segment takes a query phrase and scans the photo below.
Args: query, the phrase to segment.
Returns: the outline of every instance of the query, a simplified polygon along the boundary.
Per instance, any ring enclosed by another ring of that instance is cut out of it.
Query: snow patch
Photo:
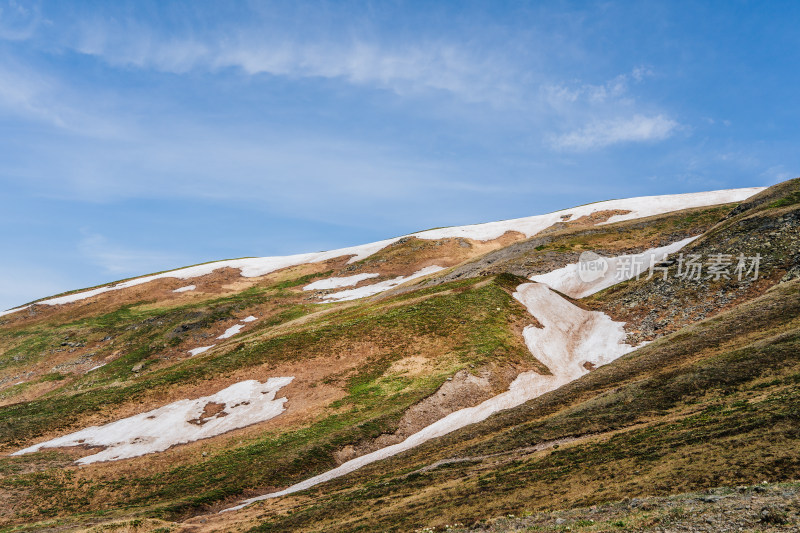
[[[631,351],[634,347],[624,343],[626,336],[623,322],[616,322],[602,312],[584,310],[560,296],[545,285],[537,283],[521,284],[512,296],[522,303],[544,328],[528,326],[522,331],[527,347],[536,358],[550,369],[552,376],[540,376],[547,384],[548,390],[552,390],[587,373],[584,363],[600,366],[606,364]]]
[[[106,363],[103,363],[99,365],[93,367],[88,370],[87,369],[87,373],[91,372],[102,367],[106,365]]]
[[[89,446],[104,446],[104,450],[77,460],[78,465],[129,458],[166,450],[171,446],[200,440],[271,419],[283,412],[286,398],[274,399],[277,391],[291,382],[293,377],[269,378],[264,384],[252,379],[236,383],[212,395],[192,400],[180,400],[156,409],[101,426],[95,426],[14,452],[12,455],[20,455],[38,451],[43,448],[84,445]],[[218,410],[207,410],[208,405],[223,407]]]
[[[358,283],[364,280],[381,276],[377,273],[364,273],[343,277],[332,277],[314,282],[303,287],[303,291],[321,290],[332,289],[351,286],[354,286]]]
[[[518,406],[530,400],[555,389],[589,372],[583,364],[588,362],[595,366],[605,364],[633,350],[633,346],[623,343],[626,336],[622,322],[615,322],[602,312],[588,311],[577,307],[542,284],[528,283],[519,286],[514,295],[544,327],[527,326],[523,333],[528,349],[551,370],[552,375],[542,375],[535,372],[524,372],[513,381],[508,390],[476,406],[455,411],[397,444],[389,446],[346,462],[336,468],[298,483],[283,490],[249,499],[222,512],[240,509],[252,503],[297,492],[352,472],[366,465],[392,456],[471,424],[479,422],[500,411]]]
[[[179,293],[183,292],[192,291],[196,289],[196,285],[190,285],[182,287],[176,289],[171,292],[175,293]]]
[[[341,302],[358,299],[377,294],[391,289],[411,280],[444,270],[444,268],[434,265],[422,269],[408,276],[399,276],[393,279],[380,282],[352,289],[337,292],[329,294],[323,296],[323,303]]]
[[[579,263],[574,263],[547,273],[529,277],[533,281],[543,283],[560,292],[574,298],[583,298],[619,283],[635,277],[636,272],[627,265],[642,265],[641,273],[646,276],[652,262],[658,263],[664,256],[678,251],[699,237],[695,236],[675,242],[667,246],[651,249],[641,253],[607,258],[603,258],[609,267],[603,275],[591,281],[583,281],[579,275]]]
[[[218,269],[227,268],[239,269],[242,277],[259,277],[284,268],[309,263],[317,263],[344,256],[351,256],[350,263],[363,259],[369,256],[399,239],[398,238],[324,252],[318,252],[286,256],[240,259],[221,261],[199,265],[134,279],[73,294],[38,301],[36,304],[47,305],[60,305],[83,300],[110,291],[123,289],[147,283],[154,280],[166,278],[189,279],[209,274]],[[20,311],[31,306],[25,306],[0,312],[0,316]]]
[[[224,333],[217,337],[217,339],[226,339],[231,337],[237,334],[244,328],[244,324],[237,324],[227,329]]]
[[[257,320],[257,317],[251,315],[241,320],[241,324],[237,324],[227,329],[224,333],[217,337],[217,339],[227,339],[237,334],[245,327],[245,323],[253,322]],[[200,347],[190,350],[189,353],[193,356],[204,352],[214,347],[216,345],[209,345],[211,346]]]

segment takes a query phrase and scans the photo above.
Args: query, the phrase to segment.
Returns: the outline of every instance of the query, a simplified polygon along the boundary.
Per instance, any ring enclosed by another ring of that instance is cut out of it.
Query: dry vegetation
[[[403,239],[367,259],[349,265],[347,257],[289,268],[256,278],[244,278],[233,268],[190,280],[164,279],[62,306],[34,305],[30,310],[0,318],[0,451],[5,453],[91,425],[102,424],[180,399],[207,395],[241,380],[293,375],[296,379],[278,394],[287,397],[286,412],[266,422],[141,458],[76,467],[72,462],[88,452],[81,448],[48,450],[25,456],[0,455],[0,531],[303,531],[408,531],[452,525],[503,531],[489,518],[589,506],[632,497],[659,496],[718,487],[797,479],[800,472],[800,303],[799,180],[790,180],[739,206],[718,206],[599,226],[615,212],[560,223],[530,240],[512,231],[493,241]],[[657,339],[651,344],[534,401],[313,489],[220,516],[214,512],[247,497],[284,487],[405,436],[453,410],[475,404],[500,391],[522,370],[547,371],[524,346],[521,329],[536,322],[510,294],[529,275],[565,265],[589,249],[610,255],[636,252],[705,232],[691,247],[697,253],[761,253],[764,260],[761,281],[741,284],[728,280],[693,284],[634,279],[575,303],[625,321],[633,340]],[[301,289],[316,279],[370,272],[381,274],[371,282],[411,273],[433,264],[449,268],[440,274],[368,299],[320,306],[318,295]],[[250,314],[259,317],[232,339],[216,340],[218,335]],[[645,523],[635,513],[607,520],[629,524]],[[191,358],[187,350],[216,343],[212,350]],[[171,292],[191,282],[196,291]]]

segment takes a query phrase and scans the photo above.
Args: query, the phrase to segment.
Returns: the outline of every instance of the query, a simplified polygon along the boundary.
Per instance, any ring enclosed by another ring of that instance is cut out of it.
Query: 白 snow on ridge
[[[340,302],[358,299],[384,292],[411,280],[438,272],[445,269],[442,267],[433,265],[424,268],[408,276],[399,276],[395,278],[372,284],[324,295],[324,299],[322,303]]]
[[[103,446],[104,450],[77,460],[78,465],[129,458],[166,450],[172,446],[204,439],[274,418],[283,412],[287,398],[275,398],[277,391],[290,383],[294,377],[269,378],[264,384],[254,380],[238,382],[212,395],[191,400],[187,399],[177,401],[156,409],[126,418],[101,426],[94,426],[17,451],[11,455],[20,455],[38,451],[43,448],[74,446]],[[218,408],[208,410],[209,406]]]
[[[496,239],[509,231],[517,231],[529,238],[560,221],[562,216],[570,215],[573,220],[600,211],[622,210],[628,213],[611,216],[604,224],[656,215],[678,210],[743,201],[766,188],[760,187],[746,188],[670,195],[650,196],[599,202],[545,214],[503,221],[429,230],[406,235],[429,240],[460,237],[484,241]],[[397,237],[367,244],[323,252],[318,252],[278,257],[267,257],[219,261],[156,274],[73,294],[42,300],[35,303],[45,305],[58,305],[82,300],[109,291],[123,289],[164,278],[188,279],[209,274],[218,269],[227,267],[239,270],[242,277],[258,277],[284,268],[309,263],[317,263],[341,257],[350,256],[348,264],[364,259],[402,238]],[[0,312],[0,317],[26,309],[29,305]]]
[[[521,373],[511,384],[508,390],[475,406],[458,410],[431,424],[401,442],[348,461],[333,469],[276,492],[252,498],[223,511],[233,511],[259,501],[291,494],[350,473],[366,465],[392,456],[417,446],[429,440],[481,421],[498,412],[515,407],[555,389],[588,373],[590,368],[606,364],[636,348],[624,342],[626,335],[622,322],[615,322],[602,312],[581,309],[542,284],[528,283],[519,286],[513,295],[543,327],[527,326],[523,332],[526,345],[534,356],[549,368],[551,375],[543,375],[532,371]]]
[[[241,322],[245,323],[249,323],[257,320],[257,317],[251,315],[241,320]]]
[[[203,353],[214,347],[216,345],[211,345],[209,346],[199,347],[189,350],[190,355],[193,356]]]
[[[670,195],[648,196],[597,202],[546,214],[502,221],[424,231],[412,235],[419,238],[432,240],[453,237],[461,237],[484,241],[498,238],[508,231],[516,231],[530,237],[561,221],[563,216],[571,215],[570,221],[601,211],[629,211],[628,213],[614,215],[601,224],[607,224],[651,216],[680,210],[742,201],[764,190],[765,187],[746,188]]]
[[[364,280],[379,277],[380,273],[363,273],[350,276],[338,277],[332,277],[316,281],[303,287],[303,291],[324,290],[354,286]]]
[[[528,279],[544,284],[562,293],[574,298],[583,298],[619,283],[647,273],[651,265],[656,264],[670,254],[677,252],[700,236],[694,236],[670,244],[662,247],[650,249],[638,254],[623,255],[606,258],[601,256],[600,261],[605,261],[607,268],[603,274],[595,279],[587,281],[581,278],[578,270],[580,263],[573,263],[552,271],[542,274],[532,276]],[[642,266],[641,270],[632,267],[636,265]]]
[[[182,287],[173,290],[172,292],[174,293],[178,293],[190,291],[194,291],[196,289],[196,285],[190,285]]]

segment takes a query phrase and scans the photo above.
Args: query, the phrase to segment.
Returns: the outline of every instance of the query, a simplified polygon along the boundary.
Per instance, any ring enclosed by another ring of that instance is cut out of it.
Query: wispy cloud
[[[330,48],[324,45],[284,45],[276,48],[267,45],[253,46],[246,44],[220,51],[211,62],[216,67],[237,67],[250,74],[267,74],[300,77],[338,78],[357,85],[374,85],[400,93],[428,90],[440,90],[455,94],[468,101],[496,101],[507,95],[502,83],[507,74],[484,58],[475,57],[453,45],[428,44],[388,49],[369,42],[354,42],[346,46]]]
[[[783,165],[775,165],[770,167],[761,173],[761,177],[767,179],[770,184],[792,179],[800,176],[800,173],[795,171],[791,171]]]
[[[190,134],[164,126],[162,131],[135,142],[109,142],[96,145],[101,148],[90,158],[83,152],[74,153],[69,146],[50,149],[42,153],[53,166],[60,169],[57,184],[49,180],[47,194],[54,197],[103,203],[129,198],[204,201],[258,207],[266,212],[310,220],[333,222],[351,221],[360,217],[384,216],[387,204],[433,202],[420,193],[436,191],[436,198],[450,190],[453,182],[460,183],[465,178],[449,165],[375,142],[360,142],[323,136],[281,139],[278,134],[265,134],[256,140],[237,135],[225,135],[198,129]],[[100,239],[91,238],[85,244],[87,251],[106,247],[94,246]]]
[[[652,68],[640,66],[627,73],[620,74],[602,83],[595,84],[576,81],[571,82],[543,83],[541,89],[542,98],[555,110],[560,110],[573,107],[577,104],[591,105],[615,103],[620,104],[632,104],[631,86],[641,82],[654,74]]]
[[[554,147],[562,150],[581,151],[597,149],[621,143],[642,142],[652,142],[666,139],[672,135],[679,126],[676,121],[662,114],[651,116],[638,115],[628,118],[620,118],[590,123],[581,129],[553,137],[551,141]]]
[[[320,40],[308,42],[291,37],[264,37],[266,32],[241,32],[227,38],[163,37],[143,28],[128,28],[116,29],[94,25],[82,33],[74,47],[78,52],[98,57],[111,64],[179,73],[201,70],[216,72],[226,69],[234,69],[251,76],[264,74],[292,78],[315,78],[336,79],[355,85],[379,87],[399,94],[435,90],[448,92],[466,101],[500,103],[511,96],[509,92],[514,84],[510,79],[514,74],[501,56],[483,52],[479,54],[452,43],[433,41],[424,41],[394,45],[379,42],[374,39],[353,37],[331,41]]]
[[[100,107],[96,97],[92,103],[92,94],[73,94],[73,89],[58,78],[29,67],[7,57],[0,57],[0,120],[5,115],[48,124],[60,130],[64,130],[77,134],[107,138],[119,135],[124,128],[118,123],[119,116],[106,116]]]
[[[40,10],[37,4],[33,2],[23,2],[16,0],[7,0],[5,1],[0,1],[0,39],[15,41],[24,40],[30,38],[34,33],[41,20]]]
[[[89,262],[102,268],[105,273],[117,276],[132,275],[162,270],[168,267],[182,264],[182,258],[176,255],[164,252],[135,249],[119,245],[109,241],[104,235],[86,232],[79,244],[78,249]]]
[[[40,74],[25,70],[11,68],[7,65],[0,65],[0,110],[13,114],[28,117],[47,122],[59,127],[64,127],[65,122],[55,103],[50,100],[50,95],[53,91],[54,82],[46,77]]]

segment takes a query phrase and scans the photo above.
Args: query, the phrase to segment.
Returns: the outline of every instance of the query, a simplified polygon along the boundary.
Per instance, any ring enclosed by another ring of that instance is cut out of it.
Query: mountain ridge
[[[60,296],[39,298],[28,304],[0,312],[0,316],[23,310],[33,303],[69,303],[79,294],[86,292],[93,293],[83,297],[100,293],[91,291],[107,288],[116,288],[120,283],[125,287],[134,286],[128,282],[145,283],[162,277],[176,277],[180,279],[189,279],[217,269],[231,266],[240,268],[243,276],[267,274],[271,271],[308,262],[314,262],[340,256],[353,255],[350,261],[356,261],[370,255],[403,238],[416,237],[431,239],[468,235],[475,237],[475,229],[480,236],[491,235],[499,227],[507,228],[506,231],[513,231],[521,225],[547,217],[560,216],[568,211],[585,211],[588,206],[612,208],[627,202],[637,203],[641,202],[654,203],[683,200],[690,206],[709,205],[703,202],[722,203],[726,200],[747,198],[765,189],[762,186],[737,189],[727,189],[697,193],[637,197],[626,199],[601,201],[539,215],[507,220],[459,226],[452,226],[427,230],[366,244],[347,247],[328,251],[304,253],[286,256],[254,257],[225,260],[216,260],[168,270],[153,274],[138,276],[96,286],[89,289],[78,289],[64,293]],[[649,213],[658,214],[662,208],[649,206]],[[477,240],[492,240],[501,236],[502,234],[490,238]],[[624,219],[625,215],[616,215],[620,219]],[[271,265],[273,261],[282,266]],[[256,265],[265,262],[266,266]],[[592,208],[589,212],[599,211]],[[534,231],[528,238],[539,231]]]

